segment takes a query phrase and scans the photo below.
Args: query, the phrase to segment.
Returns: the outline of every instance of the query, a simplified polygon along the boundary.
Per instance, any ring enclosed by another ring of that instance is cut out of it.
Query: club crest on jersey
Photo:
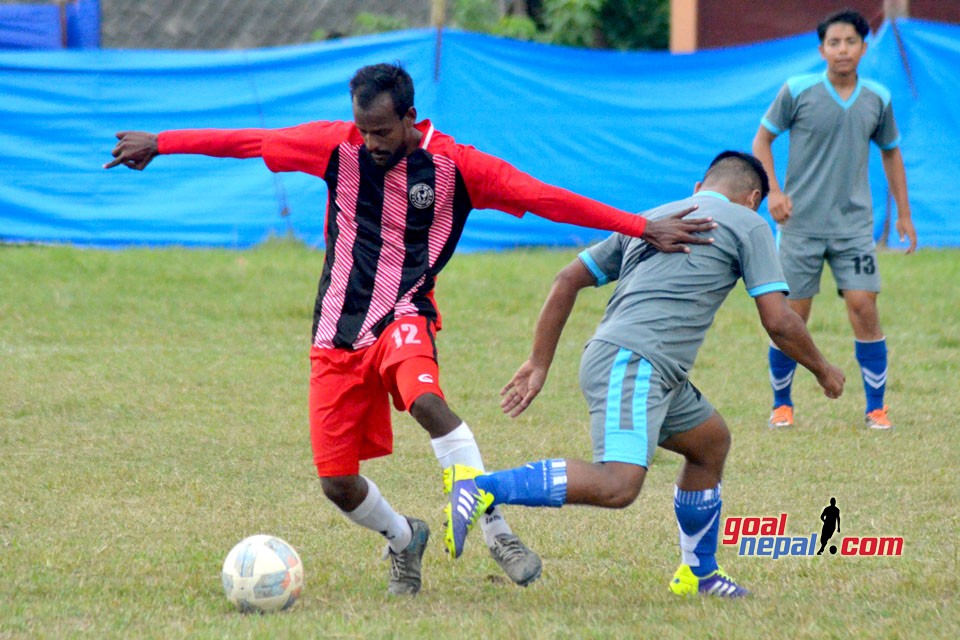
[[[435,196],[433,188],[424,183],[419,183],[410,187],[409,196],[410,203],[415,207],[419,209],[424,209],[430,207],[434,202]]]

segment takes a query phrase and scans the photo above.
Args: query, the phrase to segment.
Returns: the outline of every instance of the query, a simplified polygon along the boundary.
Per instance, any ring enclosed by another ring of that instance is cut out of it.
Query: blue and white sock
[[[774,346],[770,345],[768,354],[770,383],[773,391],[773,407],[785,405],[793,407],[791,396],[792,382],[797,365],[795,361]]]
[[[566,461],[562,459],[552,459],[529,463],[522,467],[485,474],[477,477],[476,481],[477,487],[495,495],[494,505],[501,504],[560,507],[565,503],[567,491],[567,476]]]
[[[684,491],[675,486],[674,508],[679,527],[679,540],[683,564],[689,565],[694,575],[702,578],[717,570],[716,554],[722,502],[720,484],[716,488],[699,491]]]
[[[887,350],[885,338],[869,342],[855,341],[855,354],[861,370],[866,398],[866,413],[883,408],[885,389],[887,378]]]

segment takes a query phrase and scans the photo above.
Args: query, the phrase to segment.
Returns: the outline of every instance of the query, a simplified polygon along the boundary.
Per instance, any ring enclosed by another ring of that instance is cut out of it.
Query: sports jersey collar
[[[424,149],[428,147],[435,131],[434,127],[429,119],[424,120],[415,124],[415,128],[423,133],[419,146],[419,148]]]
[[[694,196],[707,196],[717,198],[722,200],[726,202],[730,202],[729,198],[723,194],[714,191],[706,190],[701,190],[694,194]]]
[[[855,89],[848,99],[844,101],[830,81],[826,71],[825,71],[822,76],[824,84],[828,93],[844,110],[848,110],[854,103],[857,99],[861,90],[862,82],[858,74],[857,83]]]

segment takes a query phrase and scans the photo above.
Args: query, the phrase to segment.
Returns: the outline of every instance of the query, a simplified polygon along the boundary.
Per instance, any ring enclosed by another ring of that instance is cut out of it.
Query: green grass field
[[[724,483],[724,516],[789,514],[787,534],[819,533],[819,513],[833,495],[842,511],[842,536],[903,536],[903,557],[740,558],[733,547],[720,548],[720,564],[757,595],[748,601],[677,600],[666,586],[679,560],[671,493],[680,458],[659,451],[639,501],[622,512],[568,506],[559,510],[508,508],[510,524],[544,559],[544,576],[527,590],[510,585],[474,535],[460,561],[450,562],[442,552],[440,471],[425,433],[406,415],[395,416],[395,454],[363,466],[399,511],[427,519],[434,531],[425,559],[423,592],[415,599],[389,600],[380,538],[347,522],[322,496],[311,462],[306,414],[309,330],[321,254],[288,242],[272,242],[251,251],[129,250],[112,252],[56,247],[0,247],[0,638],[614,638],[960,638],[957,571],[959,434],[955,411],[960,373],[960,252],[883,253],[881,311],[892,357],[888,397],[896,430],[877,434],[862,427],[863,396],[845,312],[827,275],[810,326],[825,354],[847,371],[848,387],[841,400],[827,401],[807,371],[796,374],[797,429],[772,433],[765,425],[769,409],[765,336],[742,286],[732,294],[707,339],[691,378],[728,420],[734,439]],[[577,385],[578,356],[612,289],[583,292],[545,389],[529,411],[514,422],[499,412],[498,391],[527,354],[534,321],[553,276],[576,252],[527,251],[455,257],[437,287],[446,326],[439,338],[443,382],[450,404],[476,432],[489,469],[547,457],[590,457],[586,410]],[[263,532],[281,536],[299,548],[308,583],[301,602],[284,615],[246,616],[233,612],[220,590],[219,570],[226,553],[241,537]]]

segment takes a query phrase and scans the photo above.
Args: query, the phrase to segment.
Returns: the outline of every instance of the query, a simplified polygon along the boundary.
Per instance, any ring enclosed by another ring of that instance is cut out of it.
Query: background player
[[[485,474],[458,464],[444,471],[445,489],[451,492],[447,513],[446,540],[450,554],[457,558],[475,517],[489,505],[510,504],[559,507],[569,503],[621,509],[631,504],[639,494],[657,444],[686,458],[676,484],[674,504],[680,531],[682,563],[669,586],[674,593],[740,597],[748,593],[719,568],[715,557],[721,505],[721,478],[731,439],[725,422],[687,377],[718,308],[741,276],[755,303],[765,330],[780,347],[814,373],[829,398],[842,394],[844,373],[824,360],[799,316],[786,304],[783,278],[770,228],[756,212],[768,189],[765,173],[757,158],[738,152],[724,152],[714,159],[693,197],[652,210],[647,217],[655,220],[675,208],[695,205],[718,223],[712,246],[695,246],[687,256],[656,252],[645,241],[616,234],[587,250],[557,275],[537,322],[531,355],[503,389],[502,409],[513,417],[523,412],[544,386],[561,334],[581,288],[619,281],[597,330],[583,352],[579,383],[589,406],[594,463],[570,459],[543,460],[513,469]]]
[[[425,120],[417,123],[412,78],[398,65],[379,64],[359,69],[350,82],[354,122],[314,122],[286,129],[185,130],[160,133],[122,132],[107,168],[122,165],[142,171],[158,154],[190,153],[239,158],[261,157],[271,171],[300,171],[326,180],[329,194],[325,232],[327,247],[314,310],[309,407],[313,455],[324,493],[351,521],[386,537],[391,565],[389,593],[416,594],[421,588],[421,560],[430,533],[425,522],[397,514],[372,481],[359,474],[360,462],[392,452],[390,397],[398,410],[407,410],[429,434],[434,451],[443,468],[459,463],[482,469],[480,452],[470,428],[447,405],[440,387],[435,340],[441,318],[433,296],[435,278],[451,257],[472,208],[496,208],[519,217],[529,211],[555,221],[585,225],[640,236],[663,251],[686,251],[686,243],[709,242],[690,234],[716,226],[707,220],[681,220],[690,210],[653,222],[535,180],[503,161],[456,142]],[[540,575],[541,560],[515,536],[496,508],[482,518],[481,527],[492,555],[515,583],[526,586]]]
[[[771,182],[769,209],[779,228],[778,250],[790,290],[789,305],[807,322],[810,316],[813,296],[818,293],[823,264],[827,260],[846,305],[855,340],[855,352],[862,374],[866,398],[865,423],[872,429],[892,429],[884,399],[887,371],[887,348],[877,308],[880,279],[873,235],[873,216],[868,177],[869,141],[880,146],[885,174],[897,208],[896,229],[902,239],[909,238],[908,254],[915,250],[917,241],[908,200],[905,172],[889,92],[883,85],[858,77],[857,67],[867,47],[868,22],[857,12],[845,11],[828,16],[818,27],[819,51],[828,64],[826,73],[790,77],[766,113],[753,142],[753,152],[764,165]],[[769,427],[786,427],[794,424],[791,390],[796,361],[771,344],[768,354],[774,401]],[[775,137],[790,129],[789,153],[784,190],[777,183],[771,146]]]

